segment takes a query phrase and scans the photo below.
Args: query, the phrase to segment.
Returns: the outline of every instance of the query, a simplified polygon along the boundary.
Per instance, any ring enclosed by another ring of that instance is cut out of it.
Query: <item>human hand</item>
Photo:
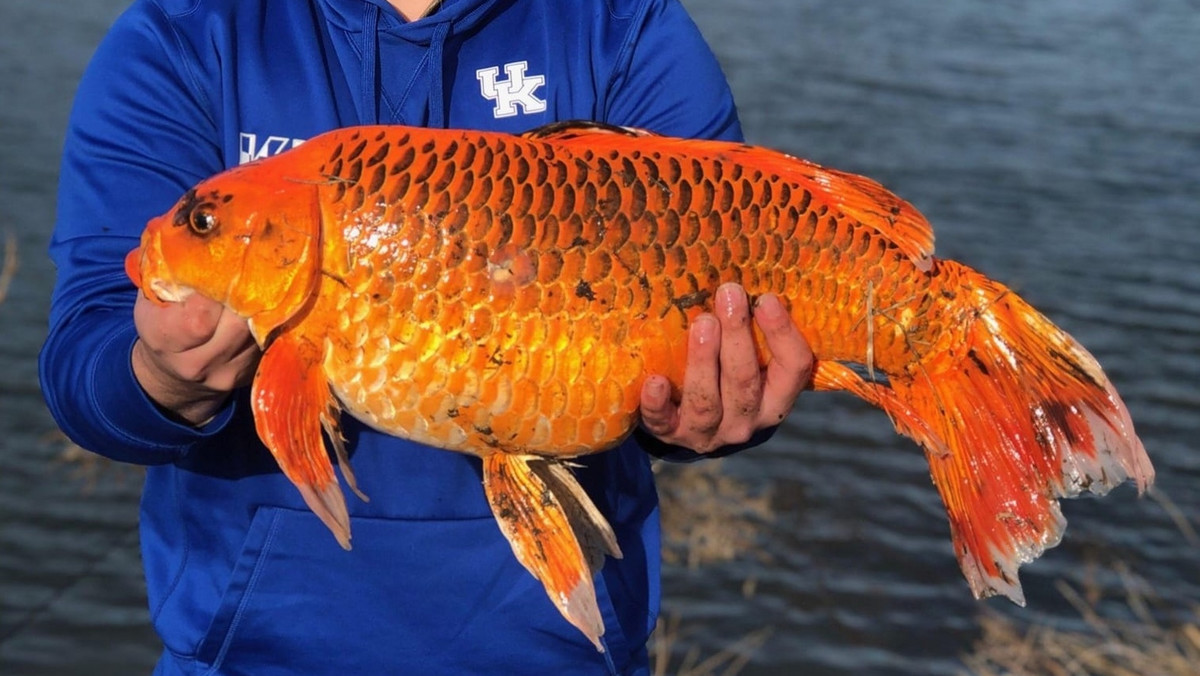
[[[134,319],[139,337],[133,348],[132,361],[134,374],[144,390],[158,405],[188,424],[199,425],[211,418],[233,389],[251,383],[261,353],[245,321],[215,301],[193,293],[180,302],[158,304],[139,293],[134,310]]]
[[[761,295],[753,311],[753,320],[762,332],[771,355],[767,366],[760,367],[751,324],[751,312],[745,292],[738,284],[728,283],[718,289],[715,299],[714,315],[705,314],[697,317],[690,326],[687,365],[679,402],[673,401],[670,382],[662,375],[647,377],[641,392],[642,426],[659,440],[704,454],[728,445],[745,443],[756,431],[778,425],[789,412],[800,393],[810,383],[813,361],[811,349],[792,321],[778,297],[772,294]]]

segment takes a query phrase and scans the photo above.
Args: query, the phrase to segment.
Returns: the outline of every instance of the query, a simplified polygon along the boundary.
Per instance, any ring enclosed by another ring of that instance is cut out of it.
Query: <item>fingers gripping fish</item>
[[[847,391],[888,412],[898,431],[922,445],[948,514],[956,555],[975,596],[1002,594],[1024,603],[1016,569],[1057,543],[1065,526],[1056,498],[1103,492],[1130,477],[1144,491],[1154,472],[1118,393],[1087,350],[1004,286],[958,263],[933,257],[933,231],[916,209],[868,179],[824,168],[768,149],[723,142],[675,139],[586,123],[555,125],[522,135],[394,127],[349,128],[321,135],[286,153],[226,171],[195,186],[167,214],[151,221],[126,268],[149,298],[172,302],[194,292],[218,300],[247,320],[264,353],[251,390],[257,431],[285,473],[344,548],[351,538],[347,506],[321,435],[328,435],[348,486],[357,491],[337,426],[341,410],[384,432],[483,458],[486,497],[514,552],[563,614],[599,647],[603,628],[591,579],[606,555],[621,556],[612,530],[562,461],[615,447],[636,425],[639,393],[646,374],[662,373],[681,386],[689,321],[708,308],[719,284],[738,281],[752,295],[778,293],[816,355],[813,389]],[[758,335],[762,363],[772,357]]]

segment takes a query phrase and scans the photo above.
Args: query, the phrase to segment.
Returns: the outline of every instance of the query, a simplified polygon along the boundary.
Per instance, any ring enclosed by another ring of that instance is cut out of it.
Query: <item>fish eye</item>
[[[200,207],[193,210],[188,221],[190,229],[197,234],[208,234],[217,227],[217,217],[208,209]]]

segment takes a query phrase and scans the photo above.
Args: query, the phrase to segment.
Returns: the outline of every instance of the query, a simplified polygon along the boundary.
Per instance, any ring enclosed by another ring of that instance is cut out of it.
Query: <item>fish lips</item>
[[[139,246],[129,252],[126,256],[124,264],[126,274],[134,284],[146,297],[157,305],[164,306],[169,303],[182,301],[194,292],[192,288],[170,282],[147,268],[152,268],[154,259],[146,253],[145,247]]]

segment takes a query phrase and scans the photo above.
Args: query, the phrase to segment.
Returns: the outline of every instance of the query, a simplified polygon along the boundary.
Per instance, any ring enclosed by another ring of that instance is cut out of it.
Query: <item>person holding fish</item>
[[[492,515],[478,459],[386,435],[346,415],[335,425],[327,410],[317,411],[352,488],[351,458],[364,499],[297,492],[259,439],[249,387],[261,366],[263,337],[225,305],[196,293],[180,293],[175,302],[156,302],[136,290],[122,267],[148,219],[164,212],[205,176],[291,150],[325,131],[358,124],[399,124],[521,133],[559,120],[586,119],[678,136],[738,140],[741,134],[731,94],[712,54],[677,0],[446,0],[429,8],[424,0],[137,0],[110,30],[80,84],[64,150],[58,216],[50,251],[59,271],[40,371],[47,404],[66,433],[81,446],[114,459],[147,465],[141,513],[141,543],[153,625],[166,646],[155,673],[644,673],[659,601],[659,526],[650,455],[685,460],[731,453],[765,441],[809,382],[812,354],[778,298],[766,293],[751,303],[739,285],[724,284],[690,326],[683,386],[676,391],[661,374],[647,377],[640,391],[640,426],[617,449],[577,460],[574,476],[611,527],[612,541],[589,594],[602,630],[580,632],[563,620],[565,612],[517,559]],[[760,369],[755,330],[773,357]]]

